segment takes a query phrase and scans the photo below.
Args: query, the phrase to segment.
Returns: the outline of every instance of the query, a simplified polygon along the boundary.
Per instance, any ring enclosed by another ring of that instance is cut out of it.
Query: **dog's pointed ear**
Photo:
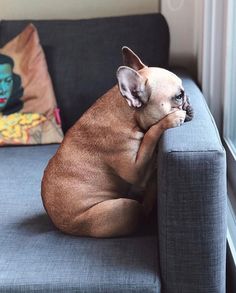
[[[123,63],[125,67],[126,66],[129,67],[137,71],[145,67],[148,67],[144,64],[143,64],[139,57],[129,48],[125,46],[123,47],[122,48]]]
[[[151,94],[151,90],[149,85],[148,84],[148,79],[146,79],[142,76],[136,71],[131,68],[124,66],[122,66],[118,68],[117,73],[117,77],[120,91],[122,95],[123,96],[124,96],[128,103],[131,107],[139,108],[143,105],[147,103]]]

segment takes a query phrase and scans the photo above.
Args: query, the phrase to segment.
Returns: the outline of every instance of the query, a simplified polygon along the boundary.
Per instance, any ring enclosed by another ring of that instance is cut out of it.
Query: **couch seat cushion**
[[[138,233],[131,237],[111,239],[96,239],[75,237],[63,234],[55,228],[44,211],[40,195],[40,183],[44,169],[49,159],[56,151],[58,145],[46,145],[44,146],[5,147],[0,148],[1,173],[0,182],[0,292],[86,292],[90,293],[103,292],[155,292],[160,293],[160,283],[157,257],[157,241],[155,233]]]

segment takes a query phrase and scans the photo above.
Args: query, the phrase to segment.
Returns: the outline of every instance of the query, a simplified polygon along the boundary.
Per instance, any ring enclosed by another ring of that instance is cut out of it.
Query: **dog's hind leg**
[[[97,204],[93,206],[79,216],[75,218],[66,232],[74,235],[96,237],[101,238],[122,236],[130,234],[136,231],[141,221],[145,219],[145,215],[143,207],[140,203],[135,200],[124,198],[118,198],[104,201]]]

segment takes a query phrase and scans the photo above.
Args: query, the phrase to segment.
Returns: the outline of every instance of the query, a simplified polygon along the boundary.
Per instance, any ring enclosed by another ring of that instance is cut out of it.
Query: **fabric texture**
[[[70,21],[65,20],[41,21],[32,21],[37,28],[44,49],[58,104],[61,110],[61,114],[63,130],[67,131],[86,110],[102,95],[117,83],[116,76],[116,70],[122,63],[122,59],[121,50],[122,46],[128,46],[141,57],[145,64],[152,66],[168,67],[169,43],[169,30],[165,18],[160,14],[128,16]],[[9,41],[12,37],[20,32],[28,23],[28,21],[1,21],[0,45]]]
[[[0,145],[21,144],[40,144],[61,142],[63,136],[60,124],[59,114],[51,81],[47,68],[45,57],[41,46],[36,28],[30,23],[21,33],[3,46],[0,50]]]
[[[46,214],[42,204],[40,193],[40,182],[47,163],[57,149],[56,145],[40,146],[6,147],[0,148],[0,156],[1,168],[5,174],[0,179],[0,273],[0,292],[20,292],[24,293],[33,292],[83,292],[87,293],[106,292],[114,293],[119,292],[125,293],[134,292],[160,293],[160,278],[159,274],[156,231],[140,232],[133,236],[113,239],[99,239],[76,237],[64,234],[55,228]]]
[[[226,201],[227,197],[226,186],[226,163],[225,152],[220,140],[217,128],[204,99],[200,91],[191,79],[177,71],[178,75],[184,80],[183,84],[186,92],[189,96],[195,113],[193,120],[178,128],[166,131],[159,144],[158,159],[158,217],[160,252],[160,264],[161,268],[163,292],[168,293],[225,293],[226,234]]]

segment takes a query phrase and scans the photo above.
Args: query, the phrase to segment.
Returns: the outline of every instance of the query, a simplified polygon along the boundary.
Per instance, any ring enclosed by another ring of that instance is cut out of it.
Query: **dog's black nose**
[[[192,120],[194,115],[194,111],[190,103],[189,97],[187,95],[185,101],[183,105],[183,110],[187,111],[186,112],[186,115],[185,122],[191,121]]]

